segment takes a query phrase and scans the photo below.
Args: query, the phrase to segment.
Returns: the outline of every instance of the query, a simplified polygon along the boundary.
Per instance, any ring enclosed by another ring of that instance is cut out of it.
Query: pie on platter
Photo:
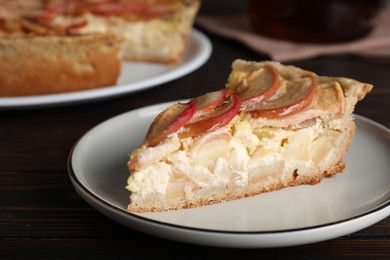
[[[0,62],[0,97],[39,95],[68,92],[111,86],[115,85],[121,72],[122,61],[139,61],[163,64],[173,66],[179,62],[187,46],[194,19],[199,8],[200,2],[196,0],[150,0],[146,1],[136,0],[84,0],[80,1],[72,0],[36,0],[32,1],[12,0],[0,0],[0,59],[4,62]]]

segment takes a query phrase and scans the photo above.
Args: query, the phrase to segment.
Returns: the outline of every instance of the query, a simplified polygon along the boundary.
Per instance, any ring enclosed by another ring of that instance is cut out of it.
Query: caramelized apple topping
[[[151,147],[156,146],[162,141],[170,134],[178,131],[193,115],[195,111],[195,103],[193,100],[184,104],[180,103],[176,103],[160,113],[154,120],[151,125],[146,135],[144,142],[145,145]]]
[[[217,91],[207,93],[199,97],[195,98],[195,113],[192,120],[200,116],[203,114],[211,111],[224,102],[226,98],[228,95],[228,90],[226,89],[222,89]]]
[[[228,124],[239,111],[241,105],[241,101],[239,97],[233,94],[227,98],[227,100],[214,109],[210,111],[205,113],[194,122],[193,121],[185,124],[182,131],[179,135],[180,138],[190,137],[195,137],[201,134],[205,133],[209,131],[215,130]]]
[[[150,127],[144,142],[147,146],[156,146],[170,134],[177,131],[179,138],[195,137],[222,127],[228,124],[240,111],[249,113],[253,117],[263,117],[271,119],[280,118],[295,114],[310,105],[313,100],[316,88],[316,83],[313,77],[307,76],[298,77],[288,80],[284,80],[281,85],[279,73],[274,67],[267,65],[249,74],[247,78],[242,80],[240,84],[235,87],[229,87],[205,94],[196,98],[185,104],[178,103],[168,108],[157,116]]]
[[[314,96],[315,90],[315,82],[312,78],[309,77],[305,78],[301,78],[295,79],[287,83],[287,88],[286,92],[282,95],[273,99],[263,102],[258,103],[256,106],[252,106],[251,110],[248,110],[253,117],[258,117],[275,118],[288,116],[296,113],[302,110],[308,106],[312,101]]]
[[[261,102],[265,101],[274,95],[278,89],[280,84],[278,72],[274,67],[270,66],[265,66],[251,73],[247,79],[242,81],[233,91],[239,96],[242,101],[242,107],[245,109],[252,107]]]

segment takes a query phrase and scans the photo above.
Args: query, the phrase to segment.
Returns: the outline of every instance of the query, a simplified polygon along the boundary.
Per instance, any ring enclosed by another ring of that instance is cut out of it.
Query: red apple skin
[[[155,147],[160,143],[170,134],[178,131],[187,121],[191,119],[194,114],[195,110],[195,104],[194,100],[192,100],[185,104],[179,103],[175,104],[171,106],[162,112],[155,118],[150,127],[147,133],[144,141],[144,145],[151,147]]]
[[[222,104],[218,107],[209,113],[204,116],[201,120],[194,122],[188,123],[183,126],[183,131],[179,135],[180,138],[195,137],[210,131],[215,130],[224,126],[228,124],[240,110],[241,102],[240,98],[234,94],[227,98],[230,98],[227,102]]]
[[[86,20],[82,20],[84,21],[81,21],[77,23],[69,25],[66,29],[68,33],[73,34],[78,34],[80,29],[81,29],[87,26],[88,22]]]
[[[275,94],[278,89],[280,85],[279,75],[277,70],[271,66],[265,66],[264,68],[269,74],[272,78],[269,82],[266,78],[265,81],[255,85],[253,84],[249,86],[240,92],[240,89],[235,89],[240,93],[235,93],[242,99],[242,107],[245,109],[250,108],[260,102],[266,101]]]
[[[171,6],[163,1],[155,1],[150,3],[146,2],[131,2],[125,3],[127,2],[108,1],[104,1],[100,3],[92,3],[89,9],[94,14],[102,16],[125,15],[133,14],[146,20],[166,16],[171,10]]]
[[[227,89],[221,89],[216,91],[208,93],[199,97],[195,98],[195,114],[202,114],[208,112],[209,112],[221,104],[225,100],[228,95],[228,93]],[[196,118],[196,115],[193,116]]]
[[[281,118],[292,115],[302,110],[311,104],[312,101],[315,94],[316,85],[314,79],[309,76],[310,84],[306,88],[306,92],[302,94],[302,97],[296,100],[289,104],[278,106],[276,103],[282,99],[278,99],[271,101],[267,104],[260,105],[258,109],[250,111],[251,116],[255,118],[260,117],[264,117],[270,119],[274,119]],[[283,99],[284,102],[287,97],[288,99],[289,92],[281,98]]]

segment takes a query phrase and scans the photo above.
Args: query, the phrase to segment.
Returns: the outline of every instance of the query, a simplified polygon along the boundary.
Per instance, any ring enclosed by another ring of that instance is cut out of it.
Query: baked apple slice
[[[127,14],[134,13],[141,11],[143,8],[142,4],[138,5],[139,4],[124,3],[120,2],[108,1],[103,1],[105,2],[97,3],[92,3],[90,8],[89,8],[92,13],[97,15],[106,16],[119,15],[123,15]]]
[[[81,29],[87,26],[88,23],[87,20],[82,20],[80,21],[79,21],[70,25],[66,28],[66,31],[70,34],[79,34]]]
[[[193,115],[195,111],[195,103],[193,99],[187,103],[177,103],[169,107],[163,111],[155,118],[150,127],[146,135],[144,142],[146,146],[152,147],[156,146],[162,141],[170,134],[178,131]]]
[[[314,80],[310,77],[305,77],[303,78],[295,79],[287,83],[287,88],[284,94],[280,96],[270,100],[264,102],[260,102],[249,111],[252,117],[264,117],[272,119],[273,118],[278,118],[294,114],[302,110],[308,106],[312,101],[314,96],[316,85]]]
[[[195,137],[199,135],[207,132],[211,130],[215,130],[228,124],[239,111],[240,110],[241,102],[240,98],[236,95],[232,94],[234,95],[229,96],[227,100],[223,103],[214,109],[209,112],[204,113],[204,115],[198,118],[199,120],[185,124],[182,131],[179,135],[180,138],[190,137]]]
[[[217,91],[207,93],[199,97],[195,98],[195,113],[193,117],[192,121],[199,116],[204,115],[204,113],[208,112],[214,109],[224,102],[224,101],[228,95],[228,90],[226,89],[222,89]]]
[[[175,6],[175,2],[164,1],[160,0],[148,1],[132,1],[124,2],[118,1],[106,0],[104,1],[97,1],[90,3],[88,10],[97,15],[105,16],[120,15],[135,15],[143,19],[151,19],[166,16]]]
[[[249,108],[259,103],[268,99],[275,94],[279,87],[280,83],[279,76],[277,71],[274,67],[270,66],[265,66],[251,73],[247,80],[243,82],[239,86],[235,88],[234,92],[239,96],[242,101],[242,107],[245,109]]]

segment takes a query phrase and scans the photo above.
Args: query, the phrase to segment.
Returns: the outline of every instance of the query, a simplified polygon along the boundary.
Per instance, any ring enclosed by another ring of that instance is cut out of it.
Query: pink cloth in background
[[[269,55],[271,59],[281,61],[287,61],[303,59],[328,54],[334,54],[351,53],[365,56],[369,56],[373,55],[375,58],[384,57],[390,58],[390,8],[386,8],[375,22],[375,28],[365,37],[357,40],[345,43],[329,44],[321,44],[299,43],[270,38],[254,33],[249,22],[248,18],[245,14],[241,15],[224,17],[198,16],[196,20],[196,24],[208,31],[224,37],[234,39],[239,41],[256,51]]]

